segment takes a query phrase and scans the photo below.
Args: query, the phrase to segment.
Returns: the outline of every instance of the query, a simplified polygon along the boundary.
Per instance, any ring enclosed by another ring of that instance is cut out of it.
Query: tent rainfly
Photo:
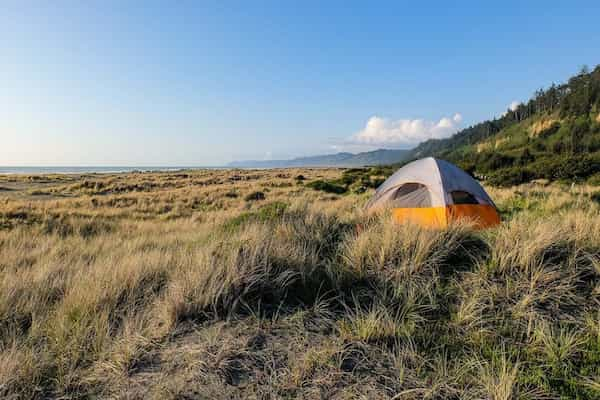
[[[367,204],[367,210],[375,210],[383,208],[391,208],[395,219],[401,222],[409,222],[428,227],[445,227],[452,221],[460,219],[471,219],[477,228],[483,228],[500,224],[500,218],[494,203],[478,182],[465,172],[456,166],[446,161],[428,157],[410,163],[399,169],[380,186],[373,197]]]

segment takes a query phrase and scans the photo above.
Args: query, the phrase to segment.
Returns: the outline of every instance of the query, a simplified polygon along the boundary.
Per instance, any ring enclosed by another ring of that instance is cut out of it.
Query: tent
[[[500,224],[500,218],[495,205],[489,196],[476,180],[456,166],[446,161],[428,157],[410,163],[399,169],[380,186],[373,197],[366,206],[369,211],[385,208],[391,208],[394,216],[399,222],[409,222],[429,227],[446,227],[449,222],[465,218],[473,220],[477,227],[483,228]]]

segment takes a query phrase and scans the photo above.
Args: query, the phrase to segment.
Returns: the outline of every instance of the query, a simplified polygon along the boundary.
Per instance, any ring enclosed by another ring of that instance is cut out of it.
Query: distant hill
[[[482,122],[467,128],[446,139],[425,141],[409,152],[406,161],[429,156],[435,156],[455,163],[473,174],[500,185],[512,185],[536,179],[571,181],[583,181],[600,185],[600,65],[591,71],[584,67],[578,74],[570,78],[567,83],[558,85],[552,84],[548,89],[536,91],[531,99],[512,110],[507,110],[502,117]]]
[[[394,164],[404,161],[409,153],[409,150],[400,150],[380,149],[378,150],[354,154],[346,152],[342,152],[334,154],[296,158],[289,160],[262,160],[237,161],[228,164],[229,167],[252,168],[274,168],[297,167],[355,167],[379,165]]]

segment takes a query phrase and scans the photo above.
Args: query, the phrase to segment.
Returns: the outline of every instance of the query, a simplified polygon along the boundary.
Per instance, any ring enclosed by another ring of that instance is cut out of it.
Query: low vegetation
[[[282,171],[204,171],[72,177],[44,177],[42,182],[24,177],[0,177],[0,186],[11,188],[0,193],[0,397],[10,399],[73,398],[242,398],[505,399],[600,398],[600,190],[589,186],[529,185],[489,189],[505,220],[495,230],[475,231],[465,222],[440,231],[393,223],[388,214],[365,216],[360,208],[386,170],[311,170]],[[344,195],[320,191],[316,182],[331,182],[345,188]]]
[[[329,181],[320,179],[308,183],[307,186],[315,190],[336,194],[354,193],[358,194],[366,192],[369,188],[376,188],[382,184],[393,172],[393,167],[385,166],[387,167],[380,167],[358,168],[348,169],[343,171],[340,177]]]

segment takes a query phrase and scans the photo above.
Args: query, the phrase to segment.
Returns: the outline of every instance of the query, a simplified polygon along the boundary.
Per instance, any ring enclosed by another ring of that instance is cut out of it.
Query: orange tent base
[[[465,219],[472,221],[476,228],[481,229],[494,226],[500,224],[500,218],[495,208],[491,205],[471,204],[462,204],[460,205],[452,205],[445,207],[413,208],[396,208],[392,210],[394,216],[397,221],[403,223],[411,223],[426,227],[435,228],[441,228],[445,227],[451,222]]]
[[[391,210],[396,220],[401,223],[410,223],[424,227],[437,228],[442,228],[447,226],[446,207],[432,207],[428,208],[396,208]]]

